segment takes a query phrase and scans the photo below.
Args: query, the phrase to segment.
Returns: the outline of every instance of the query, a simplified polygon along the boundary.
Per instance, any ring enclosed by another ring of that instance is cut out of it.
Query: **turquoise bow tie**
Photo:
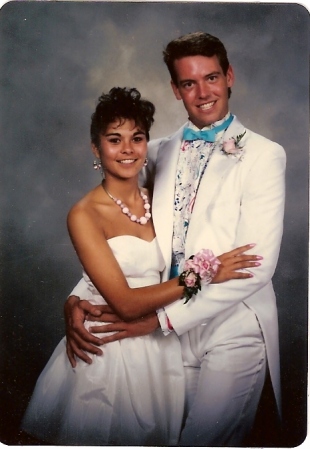
[[[216,134],[221,131],[227,128],[230,124],[232,122],[233,118],[232,114],[230,114],[230,116],[220,125],[213,128],[209,130],[200,131],[196,131],[190,128],[185,128],[183,132],[183,140],[191,141],[196,140],[205,140],[205,141],[214,143],[216,139]]]

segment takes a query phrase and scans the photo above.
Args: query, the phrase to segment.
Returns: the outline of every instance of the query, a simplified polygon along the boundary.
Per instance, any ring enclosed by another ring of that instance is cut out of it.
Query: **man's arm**
[[[121,320],[114,314],[107,317],[107,321],[114,321],[109,324],[106,324],[102,326],[96,326],[90,329],[93,333],[107,332],[115,332],[114,334],[106,337],[101,337],[102,344],[109,343],[127,338],[142,336],[147,335],[151,333],[156,330],[159,326],[159,322],[156,313],[154,312],[142,318],[135,320],[131,322],[126,322]]]
[[[89,364],[93,362],[87,352],[97,355],[103,355],[103,351],[98,346],[114,341],[120,340],[125,338],[146,335],[154,331],[159,325],[156,313],[150,314],[143,318],[128,322],[122,321],[108,305],[93,305],[85,299],[88,297],[88,285],[83,277],[73,290],[64,305],[64,312],[66,328],[66,344],[67,354],[72,367],[76,367],[76,356]],[[100,326],[95,326],[88,331],[84,326],[84,322],[86,319],[90,321],[101,321],[107,323],[111,323]],[[101,338],[96,337],[91,333],[101,333],[114,331],[116,334]]]
[[[165,335],[170,333],[171,329],[169,321],[163,309],[157,310],[157,315],[153,312],[143,317],[129,322],[125,322],[117,316],[113,310],[107,305],[93,306],[87,301],[80,300],[77,296],[70,296],[65,306],[65,311],[67,330],[67,353],[72,366],[75,366],[75,355],[87,362],[91,364],[91,360],[83,350],[99,355],[103,354],[102,353],[93,343],[98,345],[115,341],[130,337],[134,337],[146,335],[154,331],[160,325]],[[216,282],[224,282],[230,279],[237,278],[245,278],[251,276],[251,274],[238,272],[239,268],[251,267],[256,265],[257,256],[249,255],[242,255],[245,251],[250,250],[250,244],[219,256],[221,264],[214,280]],[[116,334],[103,338],[97,339],[84,328],[84,319],[91,321],[103,321],[111,324],[97,325],[89,329],[91,333],[95,333],[116,332]],[[81,295],[86,295],[82,291]]]
[[[283,148],[275,144],[273,151],[264,151],[257,159],[248,174],[244,185],[242,203],[240,210],[240,217],[234,246],[239,246],[246,243],[256,243],[255,252],[263,257],[262,265],[253,270],[253,278],[245,280],[232,280],[226,283],[209,285],[203,288],[194,299],[185,304],[181,300],[165,307],[168,319],[179,336],[194,327],[212,318],[224,310],[250,297],[269,283],[273,275],[277,263],[282,235],[284,206],[284,195],[285,185],[284,181],[285,169],[285,154]]]
[[[76,356],[91,365],[92,360],[85,351],[98,355],[103,355],[103,351],[98,346],[115,341],[130,337],[134,337],[146,335],[152,332],[158,328],[159,324],[156,313],[149,314],[145,317],[129,322],[122,321],[113,311],[108,305],[96,306],[91,305],[88,300],[81,300],[76,296],[70,296],[67,300],[65,304],[64,310],[66,326],[67,348],[67,354],[72,367],[76,367]],[[84,326],[85,319],[92,321],[102,321],[111,324],[97,325],[91,328],[89,333]],[[90,333],[95,333],[116,332],[106,337],[98,338]]]
[[[86,319],[91,321],[93,319],[97,321],[104,321],[105,317],[102,313],[107,310],[104,306],[93,305],[87,300],[89,296],[88,285],[85,279],[83,277],[74,288],[70,294],[64,306],[64,311],[66,330],[66,338],[67,354],[71,364],[74,368],[76,365],[75,357],[78,357],[88,363],[92,362],[91,358],[87,355],[85,351],[93,354],[102,355],[102,350],[98,346],[102,345],[101,340],[94,336],[84,328],[84,322]]]

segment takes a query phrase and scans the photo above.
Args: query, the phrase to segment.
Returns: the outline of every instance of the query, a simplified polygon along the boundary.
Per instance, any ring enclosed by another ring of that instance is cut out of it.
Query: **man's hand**
[[[107,324],[100,326],[95,326],[89,329],[94,333],[111,332],[115,332],[114,334],[100,339],[101,343],[104,344],[109,343],[127,338],[147,335],[151,333],[156,330],[159,326],[159,322],[157,316],[155,312],[148,315],[142,318],[129,322],[125,322],[121,320],[111,310],[111,313],[105,315],[105,321],[110,321],[112,324]]]
[[[98,346],[102,344],[100,339],[94,336],[87,331],[84,326],[84,320],[90,320],[103,321],[104,317],[102,313],[107,306],[94,306],[89,301],[81,300],[76,296],[70,296],[67,300],[64,307],[64,311],[66,327],[66,334],[67,340],[66,347],[69,360],[73,368],[76,366],[76,356],[78,357],[87,363],[91,364],[93,360],[83,351],[87,351],[93,354],[102,355],[102,350]]]

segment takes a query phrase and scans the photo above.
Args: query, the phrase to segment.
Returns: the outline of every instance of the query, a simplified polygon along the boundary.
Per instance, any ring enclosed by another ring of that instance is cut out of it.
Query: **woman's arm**
[[[159,284],[133,289],[129,287],[125,277],[96,219],[89,211],[77,206],[72,209],[68,216],[68,228],[71,239],[80,260],[86,272],[97,289],[107,302],[123,320],[130,321],[139,318],[171,303],[182,297],[183,287],[178,285],[178,278]],[[217,283],[236,278],[246,278],[252,276],[247,273],[240,273],[234,270],[255,266],[255,262],[256,256],[243,255],[237,256],[251,247],[245,246],[219,257],[222,263],[218,274],[212,281]]]
[[[167,282],[162,286],[159,284],[134,289],[130,288],[122,271],[105,237],[102,229],[97,223],[96,217],[88,210],[83,207],[76,206],[69,212],[67,223],[70,236],[78,256],[86,272],[94,285],[107,302],[123,320],[133,320],[154,311],[158,308],[171,303],[182,296],[183,287],[178,286],[178,280],[174,279]]]

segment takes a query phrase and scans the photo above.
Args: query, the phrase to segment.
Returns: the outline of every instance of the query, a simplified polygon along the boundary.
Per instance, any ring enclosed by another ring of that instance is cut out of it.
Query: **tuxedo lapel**
[[[201,180],[197,194],[191,218],[190,223],[191,224],[201,212],[201,211],[205,211],[211,201],[219,188],[222,181],[225,177],[226,173],[236,165],[237,159],[229,158],[222,154],[220,150],[216,149],[213,154],[208,166]],[[190,233],[190,226],[188,231]],[[189,238],[189,235],[186,237]]]
[[[183,127],[170,138],[161,141],[156,163],[156,171],[153,198],[153,220],[158,242],[165,260],[166,266],[170,266],[171,260],[172,237],[173,229],[174,202],[175,184],[177,166],[182,139]]]
[[[175,185],[177,166],[182,139],[184,125],[171,138],[163,139],[160,143],[156,164],[156,171],[153,198],[153,220],[158,241],[167,266],[170,266],[171,260],[171,256],[174,210],[174,205]],[[186,246],[189,241],[196,236],[194,223],[198,221],[202,212],[204,212],[220,187],[222,181],[228,173],[235,165],[239,161],[238,157],[228,156],[222,153],[221,146],[215,149],[207,168],[201,180],[188,230]],[[224,141],[243,133],[244,129],[243,125],[235,118],[225,133],[223,139]]]
[[[195,239],[197,227],[195,225],[196,221],[200,219],[201,213],[205,212],[208,206],[215,196],[227,174],[239,161],[238,156],[229,156],[222,152],[222,144],[216,147],[203,176],[202,176],[198,191],[189,226],[186,243],[190,242],[192,238]],[[243,133],[245,129],[235,116],[233,121],[223,136],[223,141],[227,140]]]

